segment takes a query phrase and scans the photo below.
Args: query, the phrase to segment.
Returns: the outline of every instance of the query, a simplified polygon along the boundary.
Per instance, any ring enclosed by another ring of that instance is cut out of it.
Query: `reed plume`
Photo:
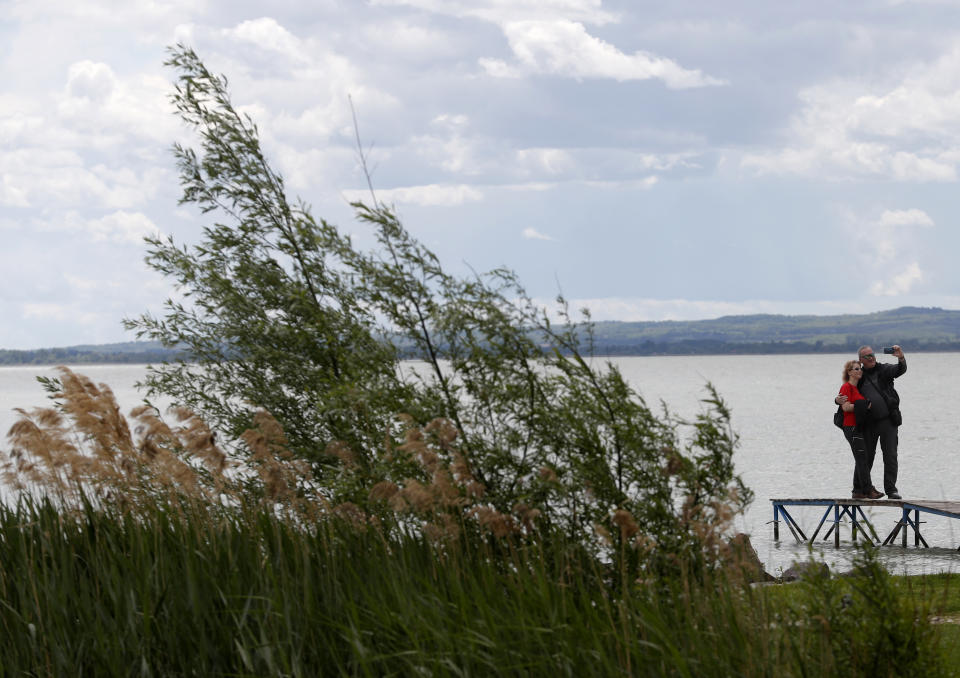
[[[225,451],[208,425],[187,408],[173,407],[168,411],[175,423],[170,425],[151,404],[133,408],[128,419],[122,415],[111,388],[60,366],[51,407],[15,410],[19,416],[7,435],[11,449],[3,453],[2,480],[16,491],[56,498],[66,509],[78,509],[87,501],[143,508],[157,504],[175,505],[184,500],[210,506],[243,504],[256,495],[262,502],[304,516],[314,516],[326,506],[320,497],[303,492],[311,477],[308,463],[295,459],[287,448],[282,428],[266,411],[256,412],[252,427],[240,438],[249,454]]]

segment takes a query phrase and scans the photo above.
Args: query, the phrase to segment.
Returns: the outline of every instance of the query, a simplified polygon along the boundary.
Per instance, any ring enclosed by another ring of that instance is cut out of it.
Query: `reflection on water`
[[[784,528],[781,543],[773,542],[771,498],[848,497],[851,490],[853,459],[841,432],[832,425],[833,398],[839,387],[842,364],[851,356],[843,355],[630,357],[611,359],[654,409],[664,400],[673,412],[690,419],[700,411],[706,381],[712,382],[731,408],[734,428],[739,432],[741,445],[736,458],[737,467],[756,499],[736,528],[748,534],[771,574],[808,555],[808,546],[796,544]],[[897,381],[905,421],[900,430],[900,491],[906,499],[960,500],[960,418],[953,413],[960,398],[960,353],[911,354],[907,350],[908,372]],[[921,514],[922,532],[931,549],[910,547],[883,548],[883,557],[893,572],[925,573],[960,569],[960,520]],[[13,407],[32,407],[46,404],[45,394],[35,380],[37,374],[53,375],[51,368],[31,367],[0,367],[0,430],[5,432],[14,421]],[[144,374],[144,366],[81,366],[77,370],[112,387],[125,412],[143,399],[133,386]],[[849,544],[849,526],[843,525],[840,531],[845,543],[835,550],[832,539],[816,547],[826,561],[845,568],[855,551]],[[878,507],[865,510],[881,539],[892,530],[901,513],[895,507]],[[790,507],[790,512],[810,535],[824,512],[822,507]],[[879,453],[873,473],[875,485],[882,477],[882,462]]]

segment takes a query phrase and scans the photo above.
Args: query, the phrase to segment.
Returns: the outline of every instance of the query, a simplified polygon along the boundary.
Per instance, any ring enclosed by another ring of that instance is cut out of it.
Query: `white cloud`
[[[128,244],[143,245],[143,237],[160,235],[160,231],[150,218],[141,213],[120,210],[95,218],[88,218],[74,211],[53,214],[43,219],[35,219],[29,224],[35,233],[50,233],[83,234],[87,241],[95,243],[112,243],[121,245]]]
[[[180,130],[167,101],[170,85],[166,79],[155,75],[139,74],[120,79],[110,66],[102,62],[82,60],[64,66],[60,87],[32,93],[17,91],[0,96],[0,142],[12,148],[31,146],[59,151],[84,149],[102,151],[120,148],[127,154],[144,146],[155,148],[158,143],[167,144]]]
[[[140,206],[155,196],[161,188],[173,182],[166,168],[143,166],[139,173],[128,167],[115,167],[102,164],[86,166],[81,155],[72,151],[51,151],[35,148],[22,148],[8,153],[0,152],[0,203],[8,206],[56,208],[62,206],[80,205],[103,208],[131,208]]]
[[[75,324],[88,326],[104,322],[115,322],[115,318],[108,312],[102,312],[92,311],[83,303],[36,302],[22,304],[23,317],[30,319],[68,321]]]
[[[925,211],[916,208],[901,210],[885,210],[878,216],[861,217],[848,212],[845,216],[846,226],[851,241],[858,243],[858,264],[851,270],[852,282],[857,285],[872,279],[868,292],[877,297],[903,296],[914,290],[916,286],[927,281],[929,277],[922,268],[922,250],[912,229],[934,227],[934,221]],[[902,268],[903,261],[912,262]]]
[[[78,26],[82,26],[90,33],[120,29],[138,34],[139,39],[168,40],[167,28],[192,16],[203,15],[208,11],[209,0],[113,0],[78,1],[68,0],[5,0],[4,13],[24,23],[62,24],[76,31]]]
[[[683,68],[673,60],[653,55],[642,51],[626,54],[614,46],[589,34],[583,24],[566,19],[517,21],[505,23],[503,29],[518,64],[514,67],[497,60],[484,59],[480,62],[490,76],[501,77],[523,74],[554,75],[583,79],[599,78],[619,81],[661,79],[668,87],[677,89],[726,84],[723,80],[704,75],[700,70]]]
[[[30,204],[25,191],[20,187],[13,185],[13,180],[9,175],[5,174],[0,175],[0,206],[5,207],[28,207]]]
[[[23,304],[23,313],[26,318],[35,318],[48,319],[65,320],[70,318],[71,311],[67,305],[58,303],[48,302],[32,302]]]
[[[364,27],[363,32],[367,41],[392,54],[425,61],[431,59],[457,55],[459,47],[449,33],[401,20],[392,20],[387,22],[372,24]]]
[[[555,239],[536,230],[528,227],[523,230],[522,234],[524,238],[529,239],[534,239],[547,241],[551,241],[555,240]]]
[[[102,102],[109,98],[117,84],[116,78],[111,68],[106,64],[84,60],[69,65],[66,89],[70,96],[87,99],[91,101]]]
[[[652,175],[641,179],[633,180],[629,180],[587,181],[581,182],[585,185],[598,188],[622,190],[626,189],[631,190],[649,190],[659,183],[659,177]]]
[[[956,44],[937,59],[914,66],[884,85],[849,79],[841,79],[807,88],[798,94],[804,109],[792,121],[788,146],[776,151],[744,155],[741,165],[765,174],[798,174],[837,179],[865,176],[881,177],[902,181],[956,181],[960,151],[960,44]]]
[[[125,243],[142,244],[144,236],[158,236],[160,231],[148,217],[138,212],[118,211],[100,218],[87,221],[83,229],[90,234],[94,241],[103,241],[107,240],[119,243]]]
[[[882,214],[879,222],[881,226],[915,226],[930,227],[934,226],[933,220],[922,210],[916,208],[905,210],[885,210]]]
[[[518,164],[551,175],[564,174],[576,166],[572,153],[565,149],[549,148],[529,148],[516,151],[516,160]]]
[[[618,22],[617,14],[602,9],[602,0],[471,0],[467,1],[433,0],[374,0],[377,5],[406,5],[441,14],[464,18],[468,17],[494,23],[503,30],[517,63],[510,64],[500,59],[485,57],[477,61],[488,75],[499,78],[513,78],[531,75],[552,75],[582,79],[614,79],[619,81],[661,79],[668,87],[677,89],[727,84],[724,80],[705,75],[700,70],[683,68],[671,59],[640,51],[626,54],[615,46],[588,33],[585,25],[601,25]]]
[[[488,161],[483,161],[479,158],[491,155],[490,143],[485,144],[480,138],[465,134],[469,126],[468,116],[455,114],[442,114],[431,120],[431,127],[437,130],[437,134],[419,135],[410,140],[409,145],[417,155],[426,159],[431,165],[439,167],[448,172],[475,175],[483,171]],[[479,152],[485,146],[486,154]]]
[[[499,24],[515,21],[562,17],[595,25],[602,25],[618,21],[616,14],[602,9],[602,0],[373,0],[372,4],[384,6],[409,6],[441,14],[458,17],[471,17]]]
[[[918,262],[911,262],[904,270],[897,274],[887,281],[878,281],[873,284],[870,291],[873,295],[880,296],[899,296],[910,292],[916,284],[925,280],[926,276],[919,266]]]
[[[389,204],[412,204],[424,206],[436,206],[449,207],[483,200],[484,194],[476,188],[465,184],[451,185],[430,184],[428,185],[401,187],[389,189],[377,189],[376,196],[379,201]],[[344,195],[349,201],[366,200],[370,197],[368,191],[359,190],[344,191]]]
[[[300,40],[281,25],[274,18],[264,17],[258,19],[244,21],[233,28],[224,30],[223,34],[232,39],[254,45],[262,49],[275,52],[295,61],[308,62],[309,58],[304,52]]]

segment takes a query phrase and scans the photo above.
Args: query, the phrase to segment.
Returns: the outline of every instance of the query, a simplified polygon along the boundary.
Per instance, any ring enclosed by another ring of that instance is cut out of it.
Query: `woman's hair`
[[[846,362],[843,369],[842,380],[844,382],[849,382],[849,372],[851,368],[860,364],[860,360],[851,360]]]

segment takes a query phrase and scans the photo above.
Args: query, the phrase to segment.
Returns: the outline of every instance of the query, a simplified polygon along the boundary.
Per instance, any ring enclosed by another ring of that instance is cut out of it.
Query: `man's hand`
[[[897,357],[899,361],[900,360],[905,358],[902,350],[899,345],[895,345],[891,348],[893,348],[893,355]]]
[[[839,405],[843,405],[847,402],[848,398],[846,395],[838,395],[835,399],[835,404]]]

